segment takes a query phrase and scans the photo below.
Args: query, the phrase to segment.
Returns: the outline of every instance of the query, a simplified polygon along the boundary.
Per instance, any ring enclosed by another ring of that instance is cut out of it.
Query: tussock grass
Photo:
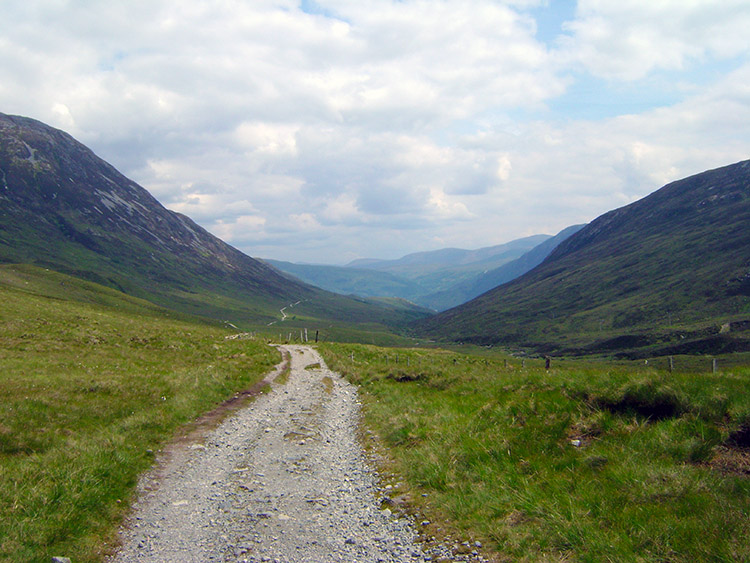
[[[48,562],[53,555],[66,555],[77,563],[100,561],[132,499],[138,475],[153,463],[155,452],[181,425],[256,382],[278,361],[278,352],[260,343],[246,340],[225,340],[226,331],[163,311],[153,305],[86,282],[34,268],[4,266],[0,268],[0,414],[0,560],[12,562]]]
[[[750,480],[747,473],[749,455],[731,443],[743,440],[750,420],[749,370],[740,368],[714,375],[671,374],[638,364],[599,364],[557,361],[549,372],[543,368],[543,362],[510,358],[475,357],[441,351],[379,349],[368,346],[326,344],[320,347],[329,366],[361,386],[366,422],[389,450],[393,470],[409,487],[415,508],[426,513],[433,522],[443,521],[442,531],[482,541],[500,561],[750,561]],[[736,458],[730,463],[718,462],[716,457],[729,449]]]

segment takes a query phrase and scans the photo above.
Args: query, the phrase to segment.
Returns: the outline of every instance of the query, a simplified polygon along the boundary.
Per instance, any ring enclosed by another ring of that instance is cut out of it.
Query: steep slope
[[[750,321],[750,161],[745,161],[673,182],[634,204],[606,213],[559,245],[541,265],[519,278],[486,293],[476,299],[418,324],[417,332],[437,338],[486,344],[501,344],[531,348],[547,352],[623,352],[633,356],[661,353],[733,351],[750,347],[747,331]]]
[[[94,281],[176,310],[239,322],[269,322],[279,317],[279,309],[291,302],[304,304],[302,310],[306,316],[395,324],[404,320],[403,313],[330,294],[300,283],[292,282],[264,264],[247,256],[209,233],[185,216],[167,210],[144,189],[124,176],[69,135],[32,119],[0,114],[0,261],[35,264]]]
[[[466,302],[497,286],[512,280],[529,271],[542,262],[560,243],[580,230],[585,225],[575,225],[565,229],[555,236],[545,240],[518,258],[499,267],[482,273],[439,292],[424,296],[420,298],[420,304],[438,311],[443,311]]]

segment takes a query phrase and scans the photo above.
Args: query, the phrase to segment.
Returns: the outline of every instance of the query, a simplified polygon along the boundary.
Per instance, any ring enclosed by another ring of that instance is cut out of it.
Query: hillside
[[[750,348],[750,166],[749,160],[673,182],[635,203],[602,215],[558,246],[543,263],[521,277],[484,294],[470,302],[416,324],[418,334],[438,339],[527,348],[548,353],[621,353],[636,357],[659,353],[719,353]]]
[[[527,252],[519,257],[496,268],[479,274],[462,282],[456,284],[442,291],[427,295],[420,298],[420,304],[438,311],[443,311],[466,302],[502,284],[512,280],[524,274],[542,262],[558,245],[583,227],[585,225],[575,225],[565,229],[553,237],[547,238]]]
[[[550,239],[549,235],[534,235],[499,245],[472,250],[450,248],[410,254],[396,260],[359,259],[343,266],[297,264],[272,260],[264,260],[293,278],[339,294],[367,297],[389,296],[409,300],[424,307],[433,308],[431,294],[441,291],[451,293],[456,284],[470,284],[485,273],[515,260],[541,243]]]
[[[449,248],[410,254],[395,260],[380,260],[364,259],[351,262],[347,267],[374,270],[391,274],[418,284],[421,289],[421,296],[448,289],[454,285],[473,278],[477,275],[501,266],[516,259],[550,237],[546,235],[533,235],[498,245],[472,250]],[[421,298],[417,297],[415,302],[422,304]]]
[[[124,176],[68,134],[31,119],[0,114],[0,262],[26,263],[49,268],[99,283],[178,311],[230,321],[235,324],[269,323],[281,319],[280,308],[298,302],[297,317],[392,326],[425,315],[399,307],[388,307],[342,297],[286,278],[270,267],[246,255],[215,237],[186,217],[166,209],[143,188]]]
[[[298,264],[283,261],[264,259],[264,261],[282,272],[299,280],[333,292],[345,295],[357,295],[363,297],[373,297],[392,296],[414,301],[423,291],[418,284],[405,278],[396,276],[392,274],[369,269],[338,266]]]

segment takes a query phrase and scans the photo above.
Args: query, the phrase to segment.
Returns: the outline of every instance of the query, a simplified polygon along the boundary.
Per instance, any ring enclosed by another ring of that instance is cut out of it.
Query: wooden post
[[[712,361],[712,373],[715,374],[716,374],[717,370],[717,362],[716,358],[713,358]]]
[[[316,330],[315,337],[315,343],[318,343],[318,340],[319,332],[320,331]]]
[[[526,360],[524,359],[522,359],[522,368],[525,368],[526,366]]]
[[[673,357],[671,356],[669,356],[669,372],[672,373],[674,368]]]
[[[545,358],[545,369],[548,370],[550,369],[551,362],[551,358],[548,356],[546,357]]]

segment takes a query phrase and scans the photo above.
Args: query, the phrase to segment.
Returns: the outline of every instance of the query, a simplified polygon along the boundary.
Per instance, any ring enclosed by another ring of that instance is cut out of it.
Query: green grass
[[[679,354],[726,353],[750,350],[750,333],[747,329],[750,316],[750,279],[747,275],[750,258],[750,166],[740,163],[677,181],[628,206],[604,214],[561,244],[543,263],[521,277],[493,289],[471,301],[416,324],[413,329],[420,335],[446,342],[469,342],[479,345],[500,345],[560,356],[597,353],[626,354],[629,358]],[[736,325],[728,333],[721,330],[727,322]]]
[[[4,266],[0,268],[0,500],[0,560],[18,562],[49,561],[53,555],[66,555],[77,563],[100,561],[132,499],[138,475],[154,462],[154,453],[184,424],[261,379],[278,360],[278,352],[258,341],[225,340],[226,330],[160,309],[153,305],[100,286],[36,268]]]
[[[481,541],[501,561],[750,561],[750,480],[730,463],[719,463],[720,453],[733,453],[747,471],[748,455],[727,448],[730,436],[750,437],[750,396],[746,393],[750,370],[738,367],[715,375],[658,371],[641,363],[617,364],[556,361],[548,373],[541,361],[510,358],[470,356],[441,351],[379,349],[371,346],[325,344],[320,347],[329,366],[361,385],[366,425],[374,430],[389,453],[393,471],[407,484],[415,509],[424,512],[432,522],[443,522],[442,531]]]

